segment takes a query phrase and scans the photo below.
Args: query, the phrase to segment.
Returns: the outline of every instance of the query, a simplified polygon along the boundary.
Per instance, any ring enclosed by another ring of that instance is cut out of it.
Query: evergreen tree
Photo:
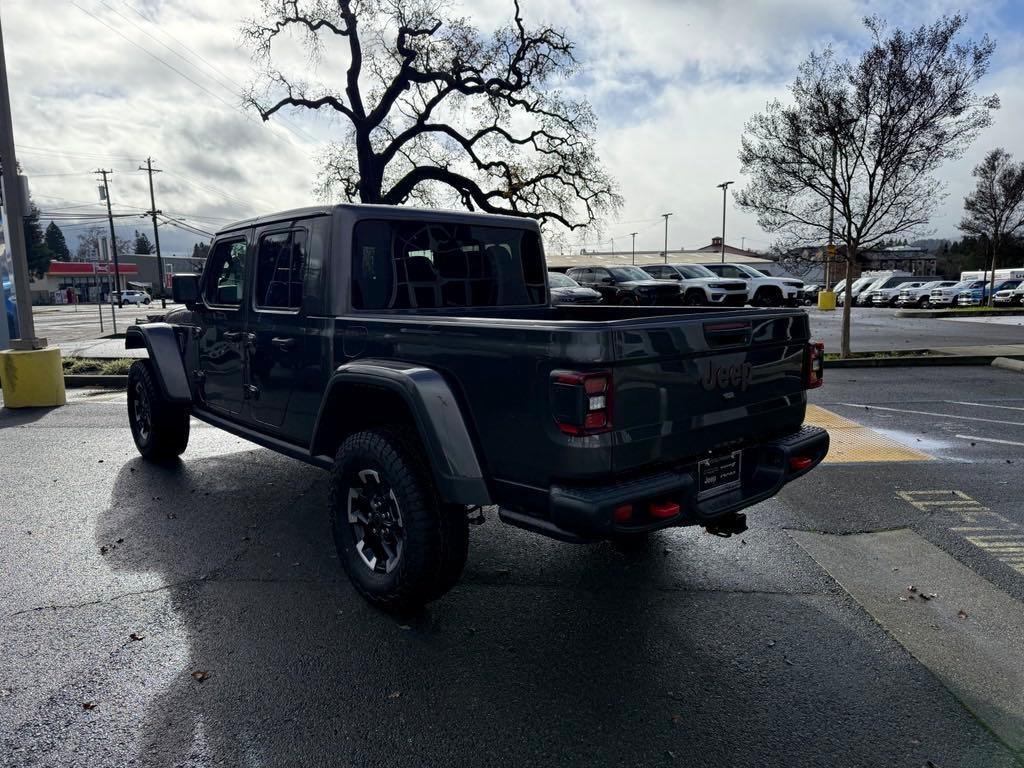
[[[71,261],[71,255],[63,232],[52,220],[46,229],[44,238],[46,246],[50,249],[53,259],[59,261]]]
[[[39,221],[39,209],[30,198],[28,202],[29,215],[25,219],[24,227],[26,247],[27,262],[30,273],[39,278],[45,275],[53,258],[53,254],[46,242]]]
[[[150,254],[156,250],[145,233],[140,233],[139,231],[135,231],[134,240],[134,254]]]

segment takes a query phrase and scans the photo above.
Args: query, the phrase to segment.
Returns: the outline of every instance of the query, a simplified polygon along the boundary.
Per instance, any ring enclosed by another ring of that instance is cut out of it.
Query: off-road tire
[[[186,405],[169,402],[162,393],[154,375],[151,360],[139,360],[133,363],[129,371],[127,393],[129,422],[133,438],[140,454],[149,461],[165,462],[180,456],[187,448],[190,432],[190,408]]]
[[[444,595],[460,578],[468,554],[468,522],[465,507],[443,503],[438,494],[420,442],[412,430],[402,427],[383,427],[356,433],[348,437],[338,449],[331,477],[330,510],[333,535],[340,561],[356,590],[370,603],[385,610],[398,612],[413,610]],[[359,471],[374,469],[393,492],[400,513],[404,538],[400,558],[391,573],[372,572],[356,550],[356,532],[348,517],[349,491],[358,483]]]

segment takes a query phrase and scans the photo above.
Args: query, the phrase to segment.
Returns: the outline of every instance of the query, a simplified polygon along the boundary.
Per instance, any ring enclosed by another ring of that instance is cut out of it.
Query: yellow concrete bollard
[[[0,351],[0,384],[3,394],[3,405],[7,408],[42,407],[60,406],[66,404],[66,396],[60,350],[56,346],[38,350],[10,350]]]
[[[831,291],[821,291],[817,294],[818,302],[818,309],[830,311],[836,309],[836,294]]]

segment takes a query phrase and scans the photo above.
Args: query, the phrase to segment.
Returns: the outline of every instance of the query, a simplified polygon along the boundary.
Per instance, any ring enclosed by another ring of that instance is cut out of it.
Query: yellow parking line
[[[818,406],[808,404],[805,421],[809,424],[826,428],[830,434],[830,449],[825,463],[882,462],[923,461],[932,460],[932,456],[904,445],[873,430]]]

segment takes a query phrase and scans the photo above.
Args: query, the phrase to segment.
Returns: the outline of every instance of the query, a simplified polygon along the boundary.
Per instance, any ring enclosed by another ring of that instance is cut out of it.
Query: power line
[[[126,156],[122,156],[106,155],[97,153],[69,152],[50,148],[34,147],[20,144],[16,147],[23,152],[31,154],[37,154],[52,155],[64,157],[75,157],[87,159],[120,160],[136,160],[137,158]]]
[[[155,22],[125,0],[121,0],[122,4],[129,8],[166,38],[170,39],[182,48],[195,56],[219,77],[212,77],[209,72],[205,72],[185,57],[127,19],[108,5],[104,0],[100,0],[101,3],[143,33],[200,72],[234,95],[238,95],[245,90],[245,86],[229,76],[199,53],[165,30]],[[288,126],[292,126],[297,132],[315,144],[321,143],[318,139],[280,115],[279,120]],[[230,85],[225,85],[225,81]]]
[[[147,55],[165,66],[229,108],[237,112],[247,120],[253,120],[252,116],[232,104],[168,62],[133,40],[116,28],[72,0],[72,5]],[[282,140],[285,138],[271,129],[271,134]],[[283,127],[299,136],[296,132],[286,124],[282,123]]]

